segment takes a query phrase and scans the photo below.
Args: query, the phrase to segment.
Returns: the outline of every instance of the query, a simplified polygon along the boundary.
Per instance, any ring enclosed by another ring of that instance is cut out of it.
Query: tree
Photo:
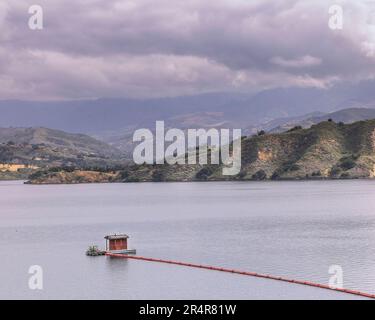
[[[241,170],[239,174],[238,172],[238,178],[243,179],[247,174],[246,170]]]
[[[200,180],[207,180],[209,176],[213,174],[214,170],[211,168],[207,166],[203,168],[196,174],[196,178]]]
[[[321,171],[320,170],[312,172],[312,176],[315,177],[321,176]]]
[[[276,171],[272,174],[271,179],[272,180],[276,180],[280,179],[280,173],[277,171]]]
[[[343,161],[340,165],[341,168],[345,170],[349,170],[355,167],[356,165],[356,164],[353,160],[349,159],[347,159]]]
[[[287,131],[287,132],[291,132],[299,130],[303,129],[302,128],[302,126],[298,125],[296,126],[295,126]]]
[[[341,169],[337,167],[333,167],[330,172],[330,177],[333,177],[338,175],[341,171]]]
[[[154,171],[152,175],[152,181],[155,182],[160,182],[165,181],[165,174],[164,176],[163,172],[159,171]]]
[[[121,174],[119,174],[121,179],[123,180],[128,178],[129,176],[129,172],[126,170],[124,170],[119,173]]]
[[[264,180],[268,179],[267,178],[267,175],[265,171],[264,170],[260,170],[256,172],[256,173],[252,175],[252,179],[255,180],[259,181]]]
[[[342,173],[340,177],[342,179],[346,179],[350,178],[350,174],[346,172],[344,173]]]

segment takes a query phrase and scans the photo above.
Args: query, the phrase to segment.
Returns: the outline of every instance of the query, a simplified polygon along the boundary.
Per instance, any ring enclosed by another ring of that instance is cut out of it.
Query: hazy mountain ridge
[[[187,129],[209,129],[214,128],[218,129],[223,128],[238,128],[238,125],[234,122],[226,121],[223,112],[195,112],[197,113],[184,114],[169,118],[164,121],[166,131],[172,128],[179,128],[187,134]],[[114,131],[110,131],[94,135],[93,135],[96,139],[101,140],[120,150],[130,158],[131,154],[138,142],[133,143],[133,135],[135,130],[140,129],[140,127],[130,126],[129,127],[119,132]],[[155,134],[155,123],[150,123],[150,125],[142,128],[148,129]]]
[[[148,99],[106,98],[87,100],[65,101],[0,101],[0,127],[47,127],[75,133],[76,132],[95,135],[111,132],[115,135],[130,128],[146,128],[153,127],[156,120],[162,120],[180,124],[189,123],[186,118],[195,114],[201,114],[201,119],[197,124],[205,118],[206,113],[214,115],[216,123],[228,123],[238,128],[246,128],[250,126],[263,124],[278,118],[295,117],[314,112],[321,112],[326,113],[346,108],[359,107],[375,107],[375,79],[356,83],[344,83],[328,88],[281,88],[265,90],[255,94],[233,93],[208,93],[199,95]]]
[[[307,115],[290,119],[278,119],[264,126],[264,130],[275,133],[280,132],[286,131],[296,126],[301,126],[304,128],[308,128],[312,125],[331,119],[336,122],[342,122],[347,124],[359,121],[375,119],[375,109],[363,108],[350,108],[346,109],[340,110],[330,113],[324,113],[316,115]],[[279,125],[273,127],[278,121]]]
[[[270,133],[278,133],[286,131],[296,126],[301,126],[304,128],[308,128],[315,124],[331,119],[337,122],[352,123],[356,121],[375,119],[375,109],[361,108],[350,108],[329,113],[325,113],[317,111],[299,116],[291,117],[277,118],[270,121],[249,126],[242,128],[243,135],[253,135],[263,130]],[[189,128],[201,128],[205,129],[216,128],[240,128],[238,123],[225,120],[224,113],[202,112],[197,113],[182,115],[165,120],[166,128],[178,128],[186,131]],[[95,136],[95,138],[104,141],[125,153],[130,157],[133,150],[136,144],[132,142],[132,138],[134,131],[138,128],[130,127],[122,133],[107,132],[109,133]],[[152,127],[149,128],[154,131]]]

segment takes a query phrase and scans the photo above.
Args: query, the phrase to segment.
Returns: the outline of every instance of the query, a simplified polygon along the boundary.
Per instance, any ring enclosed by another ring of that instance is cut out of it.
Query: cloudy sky
[[[230,91],[251,92],[279,86],[307,86],[328,87],[340,81],[356,81],[373,77],[375,73],[375,1],[285,0],[183,0],[29,0],[0,0],[0,99],[75,99],[101,97],[141,97],[171,96],[218,91]],[[343,29],[333,30],[329,27],[329,6],[340,3],[344,10]],[[29,25],[29,7],[37,2],[43,9],[43,30],[30,30]]]

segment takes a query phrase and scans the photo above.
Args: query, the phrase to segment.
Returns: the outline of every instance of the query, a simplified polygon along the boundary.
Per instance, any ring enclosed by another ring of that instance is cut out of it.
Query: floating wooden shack
[[[137,250],[133,249],[128,249],[128,242],[129,236],[125,234],[111,234],[113,235],[108,235],[104,237],[106,240],[106,252],[112,253],[127,254],[135,254]]]

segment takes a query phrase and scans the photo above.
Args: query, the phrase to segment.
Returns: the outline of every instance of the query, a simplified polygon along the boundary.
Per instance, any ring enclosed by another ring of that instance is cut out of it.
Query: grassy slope
[[[368,120],[346,125],[326,121],[313,126],[308,129],[301,129],[284,133],[249,137],[242,140],[242,171],[236,176],[222,176],[222,165],[195,166],[191,165],[152,165],[130,166],[113,177],[112,181],[179,181],[202,180],[261,180],[265,179],[346,178],[373,178],[375,161],[375,120]],[[34,182],[41,182],[49,177],[47,173]]]
[[[93,154],[104,156],[104,155],[109,156],[110,155],[119,156],[119,151],[107,144],[83,134],[77,134],[67,133],[63,131],[56,130],[45,128],[0,128],[0,143],[6,143],[10,141],[14,142],[16,144],[43,144],[53,148],[58,148],[66,150],[67,152]]]
[[[123,160],[121,153],[114,147],[83,134],[72,134],[61,131],[44,128],[0,128],[0,164],[20,164],[31,165],[43,168],[62,166],[76,166],[80,167],[93,166],[102,166],[122,164]],[[18,172],[0,172],[0,180],[11,179],[25,179],[33,171],[27,170],[23,170]]]

